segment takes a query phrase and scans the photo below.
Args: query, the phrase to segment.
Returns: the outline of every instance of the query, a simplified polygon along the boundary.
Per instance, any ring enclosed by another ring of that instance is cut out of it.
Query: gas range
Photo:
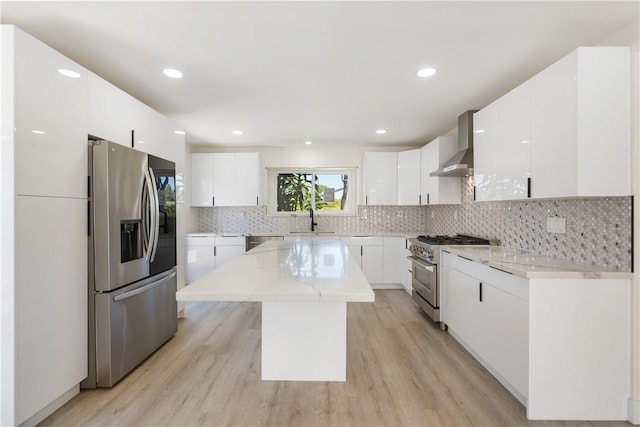
[[[409,248],[413,255],[435,264],[439,263],[440,254],[439,247],[445,245],[490,245],[490,240],[478,237],[458,234],[454,236],[441,235],[427,236],[422,235],[409,240],[411,244],[410,248]]]
[[[441,284],[439,266],[441,252],[440,247],[444,245],[491,245],[491,240],[465,235],[456,235],[454,236],[419,236],[414,239],[409,239],[411,244],[409,248],[412,254],[409,258],[412,264],[412,297],[419,307],[434,321],[440,323],[441,330],[446,330],[446,326],[441,320],[440,304],[441,300]]]

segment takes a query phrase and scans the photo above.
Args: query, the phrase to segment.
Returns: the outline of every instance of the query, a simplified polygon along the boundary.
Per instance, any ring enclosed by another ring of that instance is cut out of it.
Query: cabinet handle
[[[90,236],[91,236],[91,202],[89,199],[87,202],[87,235]]]
[[[483,300],[483,283],[481,282],[479,282],[479,301],[482,302]]]
[[[366,195],[365,198],[365,205],[368,205],[368,195]]]
[[[422,204],[421,197],[421,193],[419,196],[419,203],[417,204],[421,205]]]
[[[427,193],[427,205],[431,204],[430,203],[430,193]]]
[[[473,189],[473,201],[476,201],[476,187],[474,184]]]
[[[363,256],[363,246],[361,246],[361,256]]]
[[[212,206],[215,206],[215,198],[216,197],[212,196]]]
[[[218,247],[214,246],[214,257],[218,256],[217,255],[217,248]]]
[[[531,177],[528,177],[527,180],[527,197],[530,198],[531,198]]]
[[[135,148],[134,145],[135,138],[134,135],[134,130],[131,130],[131,147],[134,148]]]
[[[256,206],[259,206],[259,198],[260,197],[256,196]]]

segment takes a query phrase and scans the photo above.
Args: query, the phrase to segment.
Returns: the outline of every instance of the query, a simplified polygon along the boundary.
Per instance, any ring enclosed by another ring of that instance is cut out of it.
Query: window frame
[[[315,185],[311,186],[312,193],[311,198],[311,202],[315,213],[324,216],[357,216],[358,193],[357,179],[358,177],[358,167],[352,167],[311,168],[305,167],[280,167],[278,168],[267,168],[268,172],[268,205],[267,214],[273,216],[307,216],[308,212],[277,211],[277,178],[279,174],[297,173],[298,174],[312,174],[312,184],[316,175],[334,175],[345,174],[349,176],[349,188],[347,209],[343,210],[315,210]]]

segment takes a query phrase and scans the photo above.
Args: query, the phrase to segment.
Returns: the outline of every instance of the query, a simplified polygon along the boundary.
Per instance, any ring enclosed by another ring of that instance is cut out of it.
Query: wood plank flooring
[[[630,426],[625,422],[530,422],[526,420],[525,408],[449,335],[424,316],[403,290],[376,290],[376,303],[348,303],[347,378],[346,383],[260,381],[261,307],[259,303],[189,303],[186,309],[186,319],[180,320],[178,334],[113,388],[84,391],[44,421],[41,426],[417,426]]]

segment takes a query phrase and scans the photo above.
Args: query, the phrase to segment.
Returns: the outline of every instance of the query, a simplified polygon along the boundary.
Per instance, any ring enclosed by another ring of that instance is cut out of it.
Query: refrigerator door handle
[[[159,197],[158,190],[156,184],[156,180],[155,175],[153,169],[149,166],[149,172],[151,180],[151,188],[154,202],[154,206],[152,210],[152,230],[154,237],[152,242],[151,251],[151,257],[150,262],[154,261],[158,244],[159,232],[159,219],[160,214],[159,209]]]
[[[148,262],[152,262],[153,248],[153,243],[155,238],[156,222],[157,216],[155,212],[155,202],[153,190],[154,186],[151,180],[149,170],[145,167],[143,171],[146,185],[146,190],[145,197],[143,197],[143,207],[142,205],[144,221],[143,222],[145,230],[144,234],[147,245],[145,256],[145,260]],[[149,230],[146,230],[147,219],[150,221]],[[147,206],[150,214],[148,218],[146,218]]]
[[[124,293],[113,297],[113,301],[116,302],[124,300],[140,294],[145,292],[162,284],[174,278],[177,274],[175,271],[170,274],[162,278],[157,281],[129,292]]]

